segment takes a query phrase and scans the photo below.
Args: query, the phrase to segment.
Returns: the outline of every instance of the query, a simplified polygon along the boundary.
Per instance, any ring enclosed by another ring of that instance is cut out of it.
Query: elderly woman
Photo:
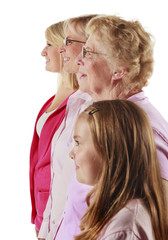
[[[161,175],[165,189],[165,194],[168,195],[168,124],[145,96],[142,88],[147,85],[149,77],[152,75],[153,67],[153,46],[151,36],[146,32],[138,21],[126,21],[116,16],[99,16],[91,19],[86,28],[86,32],[89,37],[85,45],[82,49],[82,54],[79,55],[76,61],[79,66],[78,81],[80,89],[89,93],[92,97],[94,101],[118,99],[127,99],[137,104],[144,109],[148,116],[154,135],[160,167]],[[87,208],[85,200],[87,194],[90,188],[76,182],[75,175],[69,186],[68,200],[65,209],[63,219],[55,239],[74,239],[73,235],[78,235],[80,231],[79,227],[80,223],[80,216],[83,215]],[[72,209],[76,209],[73,212],[73,217],[74,221],[72,221]],[[82,87],[85,83],[85,88]],[[74,215],[76,212],[76,218]]]
[[[88,91],[94,100],[95,101],[115,99],[127,99],[134,102],[144,109],[148,116],[152,127],[157,148],[157,152],[160,164],[161,175],[165,186],[167,195],[168,195],[168,124],[165,120],[145,96],[142,88],[148,84],[148,80],[153,71],[153,44],[150,35],[146,32],[138,21],[126,21],[116,16],[98,16],[91,20],[87,27],[86,31],[89,37],[85,45],[82,50],[82,54],[78,56],[77,63],[80,66],[78,76],[80,80],[79,83],[86,80],[89,84],[89,88]]]

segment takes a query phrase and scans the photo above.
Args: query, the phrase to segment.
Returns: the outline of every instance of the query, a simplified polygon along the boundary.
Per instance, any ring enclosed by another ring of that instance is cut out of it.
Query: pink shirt
[[[67,102],[69,97],[48,117],[43,126],[41,130],[40,139],[36,130],[37,123],[39,119],[42,115],[48,108],[51,104],[54,98],[54,96],[48,100],[43,106],[40,111],[37,117],[35,125],[33,138],[31,146],[30,157],[30,189],[32,208],[31,222],[35,224],[36,227],[39,231],[42,221],[43,217],[43,213],[45,209],[49,194],[51,175],[50,159],[51,157],[51,141],[54,134],[60,125],[65,115],[66,107]]]
[[[64,239],[65,240],[69,240],[73,239],[73,236],[78,234],[80,230],[79,228],[81,215],[83,216],[87,208],[85,201],[87,195],[90,190],[90,188],[82,184],[77,183],[74,178],[70,183],[69,188],[69,192],[63,218],[61,222],[60,227],[55,239],[58,240]],[[128,100],[134,102],[144,109],[148,116],[153,130],[156,143],[158,157],[161,171],[161,175],[164,179],[168,180],[168,124],[158,111],[157,111],[144,95],[144,92],[141,92],[132,96]]]
[[[147,114],[149,119],[149,121],[153,130],[156,146],[157,153],[160,167],[161,173],[162,178],[168,181],[168,123],[162,116],[159,112],[149,101],[147,97],[146,98],[143,91],[139,93],[134,95],[127,99],[135,103],[141,107]]]
[[[126,206],[119,211],[109,222],[102,230],[97,240],[141,240],[153,240],[156,238],[154,238],[152,229],[151,220],[146,208],[144,205],[142,200],[138,199],[134,199],[134,200],[129,201]]]
[[[54,239],[65,205],[67,197],[67,190],[68,184],[71,178],[75,171],[74,162],[69,156],[69,152],[70,152],[74,144],[73,139],[73,131],[76,120],[80,112],[81,112],[87,107],[92,104],[92,99],[87,93],[83,93],[79,90],[72,95],[70,97],[67,103],[66,113],[65,118],[59,128],[56,132],[54,136],[52,141],[51,160],[51,178],[50,193],[46,207],[43,217],[43,219],[38,238],[44,238],[50,240]]]

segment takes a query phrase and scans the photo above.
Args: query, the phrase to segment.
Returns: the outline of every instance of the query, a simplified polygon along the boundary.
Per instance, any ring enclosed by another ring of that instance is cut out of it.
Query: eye
[[[80,144],[78,140],[74,140],[75,142],[75,146],[79,146],[79,144]]]
[[[66,45],[68,45],[72,44],[72,40],[70,39],[66,39]]]
[[[53,45],[48,42],[47,43],[47,46],[51,46]]]
[[[85,57],[87,58],[91,58],[92,54],[93,54],[92,51],[89,51],[85,50]]]

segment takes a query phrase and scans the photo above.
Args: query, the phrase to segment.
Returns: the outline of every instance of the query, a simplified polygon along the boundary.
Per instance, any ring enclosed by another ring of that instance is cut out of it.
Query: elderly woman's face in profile
[[[105,48],[103,47],[103,43],[101,39],[96,38],[92,35],[91,34],[83,48],[82,54],[79,55],[77,59],[77,63],[79,66],[79,71],[78,75],[79,81],[86,81],[89,83],[89,87],[88,91],[90,91],[94,93],[99,94],[107,88],[108,88],[111,83],[113,69],[112,68],[112,63],[111,66],[107,60],[107,56],[105,53]]]

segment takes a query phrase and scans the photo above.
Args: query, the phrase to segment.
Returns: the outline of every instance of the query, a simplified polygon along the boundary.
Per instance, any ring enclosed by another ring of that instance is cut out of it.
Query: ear
[[[116,81],[117,80],[122,80],[122,79],[126,73],[127,71],[128,70],[124,68],[118,71],[115,71],[112,76],[112,80]]]

